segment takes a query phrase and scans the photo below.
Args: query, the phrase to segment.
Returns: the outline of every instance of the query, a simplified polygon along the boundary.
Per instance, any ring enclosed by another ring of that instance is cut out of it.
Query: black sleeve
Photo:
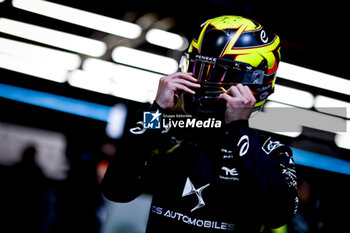
[[[102,181],[102,192],[107,199],[117,202],[128,202],[134,199],[144,192],[145,192],[145,185],[144,178],[147,171],[147,163],[153,151],[158,145],[162,130],[148,129],[144,129],[143,124],[143,111],[139,111],[134,118],[129,129],[125,132],[126,134],[117,152],[113,157],[108,167],[105,175]],[[155,101],[148,111],[155,111],[164,112],[164,111]]]
[[[240,164],[241,173],[246,174],[247,180],[243,176],[241,182],[250,182],[246,185],[257,185],[255,200],[258,200],[259,217],[264,224],[273,228],[281,226],[287,223],[296,213],[298,200],[296,190],[296,172],[291,149],[280,142],[271,138],[263,137],[254,130],[248,127],[248,121],[237,121],[228,125],[226,131],[226,144],[232,145]]]

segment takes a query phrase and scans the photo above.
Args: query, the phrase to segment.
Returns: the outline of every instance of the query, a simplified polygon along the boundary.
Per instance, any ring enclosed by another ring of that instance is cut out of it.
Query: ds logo
[[[143,125],[144,129],[160,129],[161,127],[161,114],[158,109],[156,112],[152,111],[145,111],[143,114]]]

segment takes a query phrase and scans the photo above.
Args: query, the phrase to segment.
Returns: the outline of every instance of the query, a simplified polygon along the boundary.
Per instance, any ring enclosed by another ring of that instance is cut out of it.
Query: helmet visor
[[[182,72],[190,72],[194,74],[194,77],[203,83],[227,84],[232,85],[239,83],[246,84],[263,84],[263,80],[265,76],[265,72],[263,70],[257,69],[252,66],[248,64],[231,60],[220,58],[204,56],[197,54],[190,53],[186,53],[181,59],[180,63],[180,67]]]

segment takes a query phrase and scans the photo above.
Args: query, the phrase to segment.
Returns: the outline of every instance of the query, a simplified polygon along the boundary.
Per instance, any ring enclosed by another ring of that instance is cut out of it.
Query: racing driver
[[[296,174],[291,149],[279,141],[259,134],[249,127],[248,121],[253,111],[259,109],[269,95],[273,92],[280,55],[280,38],[253,20],[238,16],[221,16],[206,21],[201,26],[199,35],[193,39],[187,52],[181,60],[181,72],[160,78],[156,99],[147,111],[141,112],[125,135],[122,147],[112,159],[102,182],[102,191],[107,199],[117,202],[129,202],[145,192],[153,195],[146,232],[180,233],[211,232],[235,232],[254,233],[259,232],[262,226],[276,228],[286,224],[296,213],[298,200],[296,193]],[[144,124],[146,114],[151,114],[150,122],[157,123],[162,115],[169,114],[180,98],[183,103],[183,110],[197,120],[218,119],[223,123],[218,127],[189,127],[185,129],[170,127],[151,128]]]

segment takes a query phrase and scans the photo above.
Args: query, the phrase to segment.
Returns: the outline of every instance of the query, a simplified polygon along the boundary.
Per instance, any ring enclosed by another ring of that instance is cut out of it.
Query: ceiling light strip
[[[184,50],[188,47],[188,43],[187,39],[177,34],[169,32],[159,29],[154,28],[152,29],[151,29],[147,32],[145,37],[146,41],[150,43],[158,46],[167,48],[175,50]]]
[[[78,53],[96,57],[99,57],[105,54],[107,48],[106,44],[100,41],[95,40],[59,31],[38,26],[9,19],[5,18],[0,18],[0,32],[1,32],[15,36],[29,40],[38,42]]]
[[[350,80],[349,80],[317,71],[284,62],[280,62],[278,71],[277,72],[277,76],[281,78],[300,83],[308,85],[317,87],[323,89],[332,91],[348,95],[350,95]]]
[[[62,83],[67,80],[67,75],[68,71],[53,65],[44,65],[43,63],[35,62],[0,53],[0,68],[1,68],[13,71],[40,78],[48,80]]]
[[[118,97],[128,99],[139,102],[153,102],[161,75],[154,73],[114,63],[92,58],[87,58],[83,64],[83,70],[77,70],[70,73],[68,80],[69,84],[73,86],[97,92],[114,95]],[[104,73],[100,73],[102,69]]]
[[[314,103],[314,99],[313,95],[309,92],[303,91],[293,88],[275,84],[275,89],[274,93],[267,99],[283,103],[292,105],[297,107],[308,108],[312,108],[312,107]]]
[[[73,70],[78,68],[81,63],[81,59],[79,55],[58,50],[44,47],[31,44],[3,38],[0,37],[0,53],[6,54],[13,57],[33,62],[41,63],[43,67],[48,66],[56,66],[57,68],[61,68],[67,70]]]
[[[336,99],[320,95],[315,96],[315,101],[314,106],[317,111],[323,112],[341,117],[345,118],[345,117],[350,119],[350,103],[345,101],[343,101]]]
[[[116,62],[152,71],[159,73],[166,74],[172,74],[178,70],[178,64],[175,59],[139,50],[122,46],[119,46],[112,50],[112,59]]]
[[[100,31],[119,36],[131,39],[136,39],[141,35],[142,31],[141,27],[139,25],[124,21],[113,18],[108,17],[93,13],[70,7],[50,2],[38,0],[13,0],[12,3],[14,7],[34,13],[42,15],[70,23],[89,28]]]

